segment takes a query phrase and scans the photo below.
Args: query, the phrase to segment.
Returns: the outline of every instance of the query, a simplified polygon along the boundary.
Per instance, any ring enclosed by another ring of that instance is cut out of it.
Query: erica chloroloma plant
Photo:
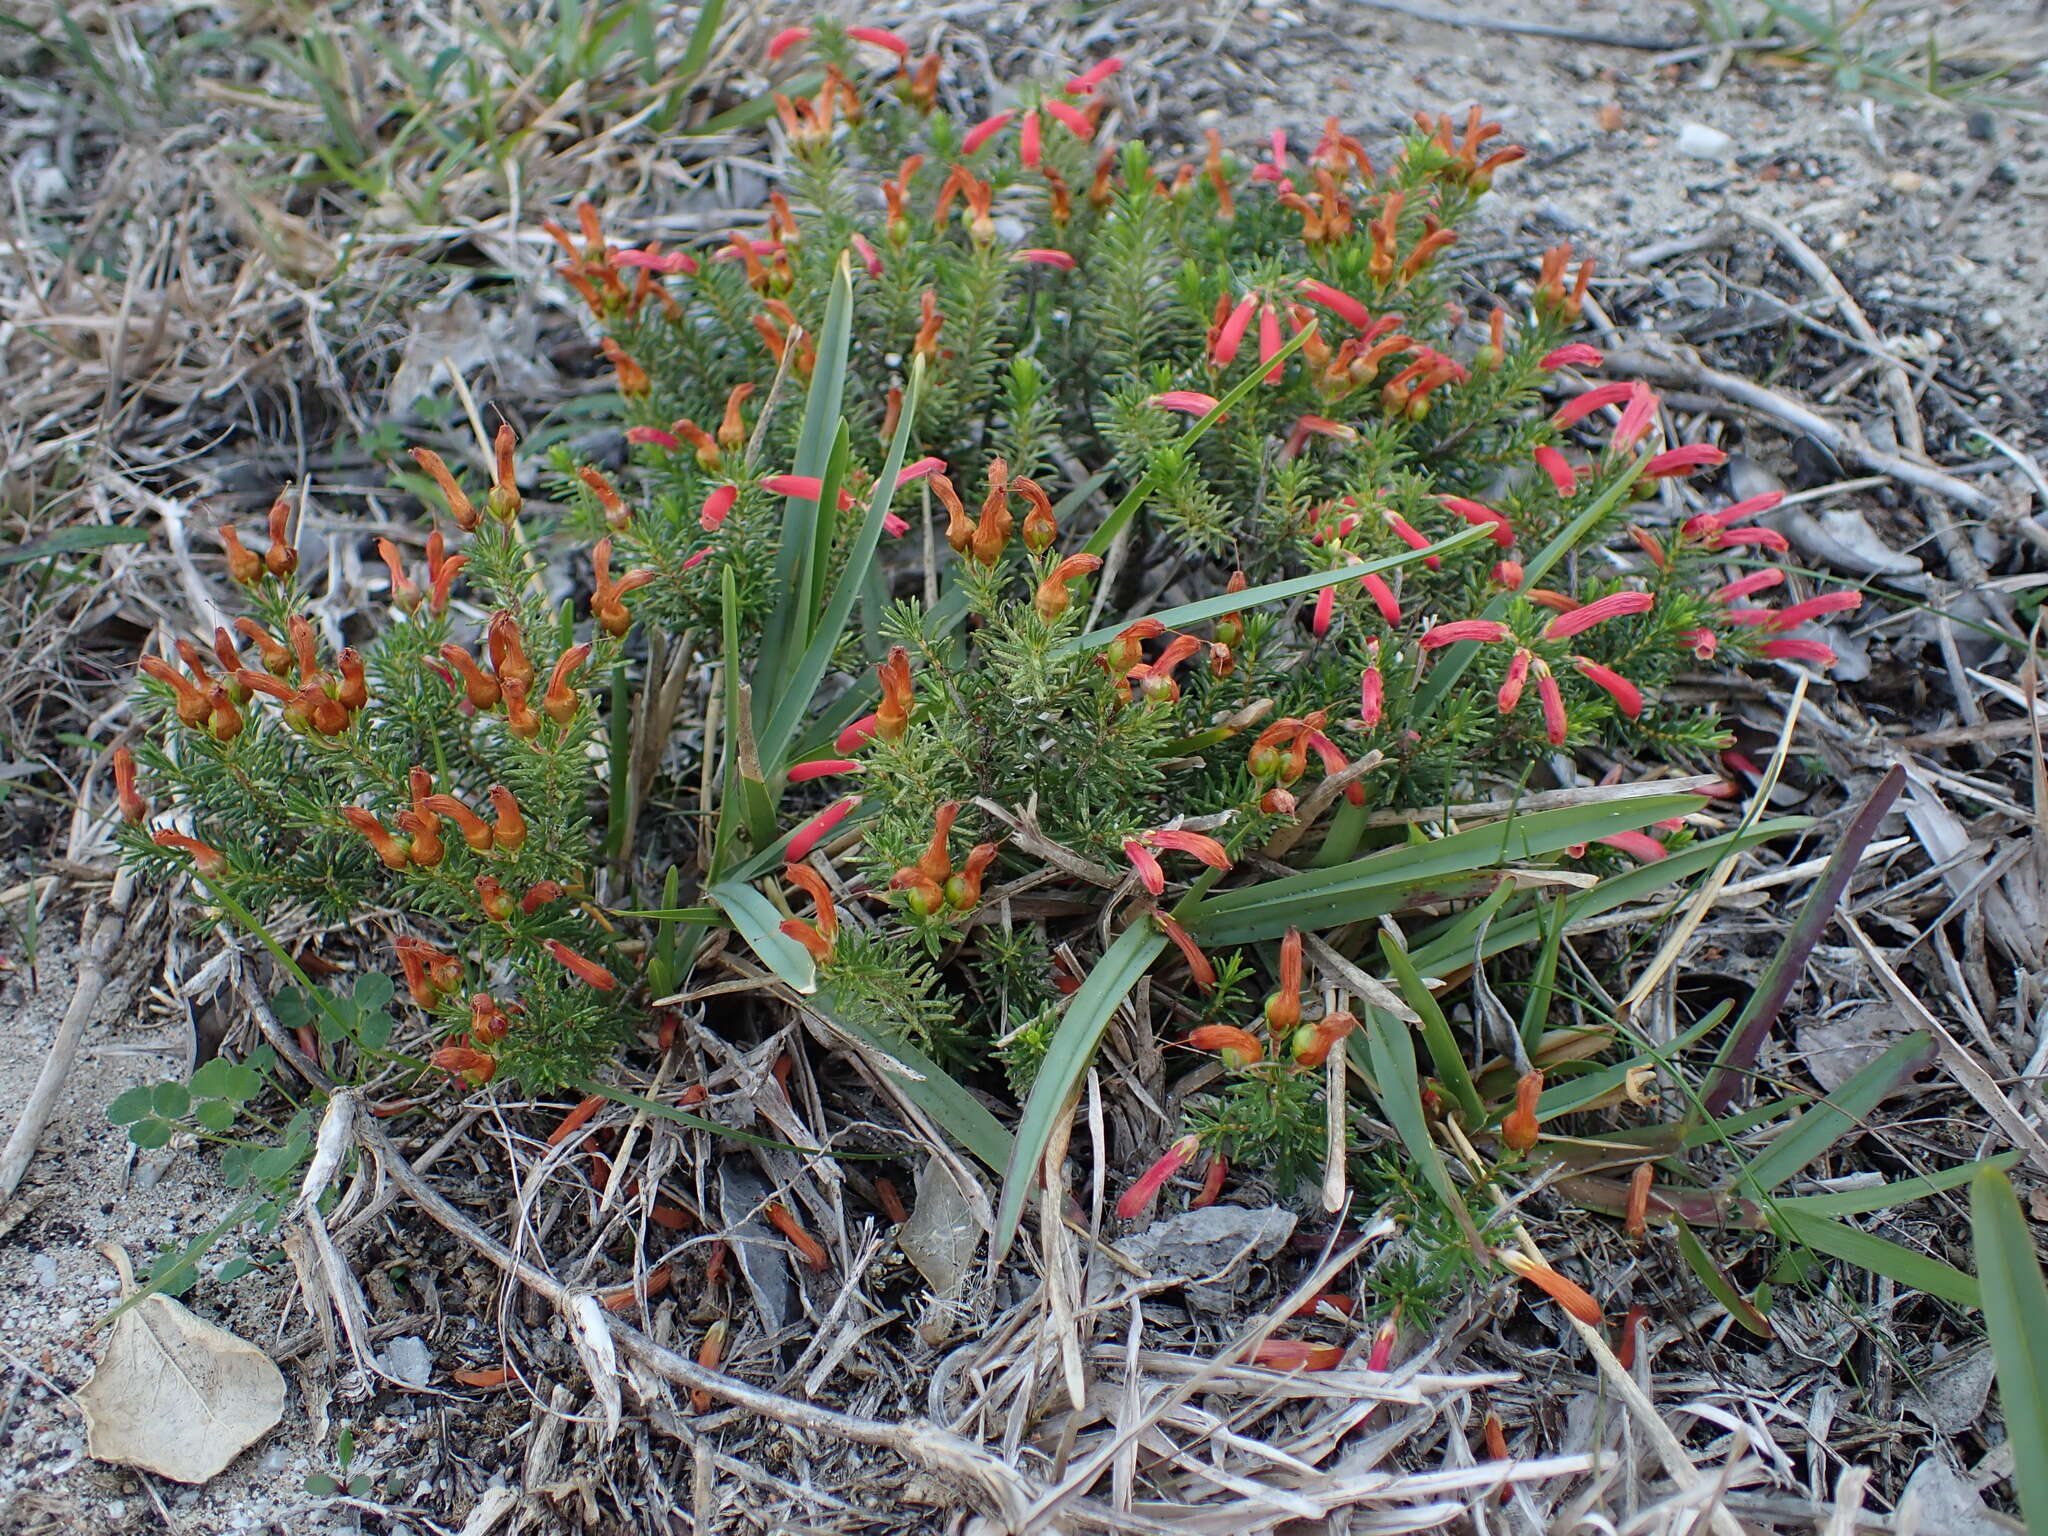
[[[399,1096],[583,1083],[658,1024],[654,1006],[710,955],[778,981],[713,1024],[744,1032],[750,1007],[787,1007],[913,1065],[904,1091],[1004,1179],[1001,1243],[1009,1242],[1056,1120],[1141,977],[1170,1071],[1205,1074],[1185,1121],[1108,1155],[1143,1175],[1118,1208],[1137,1218],[1186,1169],[1210,1200],[1230,1177],[1265,1179],[1281,1200],[1397,1186],[1445,1197],[1427,1150],[1442,1133],[1525,1154],[1537,1133],[1516,1084],[1545,1062],[1594,1062],[1614,1038],[1526,1019],[1511,1057],[1463,1037],[1442,1009],[1471,967],[1708,866],[1770,825],[1724,835],[1702,792],[1530,796],[1713,768],[1720,726],[1666,693],[1679,673],[1759,659],[1827,665],[1826,647],[1796,632],[1855,593],[1765,607],[1785,541],[1753,520],[1774,498],[1717,507],[1701,488],[1723,451],[1676,440],[1648,386],[1603,378],[1601,351],[1574,337],[1596,268],[1562,245],[1499,294],[1457,261],[1461,228],[1520,155],[1477,110],[1370,149],[1334,122],[1246,161],[1216,140],[1187,164],[1102,133],[1117,61],[959,114],[941,107],[945,71],[887,31],[821,25],[778,35],[769,65],[811,83],[778,101],[782,178],[760,224],[687,250],[620,241],[588,206],[553,236],[615,380],[622,461],[521,464],[508,430],[472,476],[417,452],[435,525],[424,566],[381,544],[390,578],[368,637],[343,645],[329,591],[297,567],[286,498],[260,554],[221,531],[249,615],[144,663],[148,737],[120,779],[133,857],[194,878],[217,911],[254,927],[297,907],[387,933],[415,1012],[377,1037],[322,1040]],[[1329,1138],[1367,1111],[1402,1128],[1421,1173]],[[546,559],[568,549],[580,589],[561,601]],[[1461,824],[1443,809],[1463,800],[1502,804]]]

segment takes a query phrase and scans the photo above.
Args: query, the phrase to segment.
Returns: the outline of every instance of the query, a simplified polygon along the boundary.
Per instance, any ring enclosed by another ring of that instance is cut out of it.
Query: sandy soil
[[[1696,63],[1658,68],[1647,51],[1472,32],[1344,5],[1216,7],[1163,3],[1101,7],[1069,30],[1053,68],[1116,49],[1144,54],[1132,76],[1137,116],[1157,115],[1167,141],[1195,142],[1212,125],[1245,147],[1276,125],[1311,134],[1330,113],[1385,144],[1414,108],[1457,111],[1480,100],[1532,154],[1502,186],[1492,233],[1504,243],[1570,237],[1613,263],[1633,249],[1694,234],[1747,207],[1787,220],[1833,260],[1884,328],[1932,328],[1941,348],[2002,351],[2024,395],[2048,382],[2035,355],[2048,315],[2044,148],[2040,124],[2009,115],[1876,108],[1822,78],[1737,63],[1708,91],[1692,86]],[[83,1428],[65,1399],[91,1372],[97,1344],[87,1331],[115,1294],[114,1272],[93,1246],[118,1239],[141,1259],[212,1224],[224,1200],[209,1160],[182,1148],[134,1155],[103,1110],[122,1089],[182,1072],[194,1048],[187,1008],[155,1002],[161,932],[137,944],[105,998],[21,1200],[0,1221],[0,1531],[234,1531],[397,1526],[304,1493],[307,1472],[330,1468],[333,1429],[354,1421],[364,1467],[405,1460],[430,1409],[460,1416],[462,1404],[389,1390],[331,1411],[327,1440],[314,1444],[299,1377],[284,1426],[203,1491],[159,1484],[153,1497],[133,1474],[86,1460]],[[38,1070],[71,986],[67,953],[77,916],[59,907],[45,933],[32,984],[25,971],[0,978],[0,1105],[19,1104]],[[189,1298],[199,1312],[263,1345],[305,1320],[288,1318],[288,1286],[254,1275],[230,1287],[204,1285]],[[1495,1],[1489,16],[1565,21],[1592,31],[1684,31],[1692,8]],[[2024,52],[2041,40],[2039,6],[2004,0],[1939,7],[1960,39],[1981,37]],[[984,30],[998,69],[1039,57],[1050,11],[1022,7],[964,16],[954,25]],[[428,1488],[419,1501],[441,1522],[460,1527],[470,1498]],[[917,24],[869,6],[862,19]],[[2008,88],[2038,94],[2038,82],[2024,75]]]

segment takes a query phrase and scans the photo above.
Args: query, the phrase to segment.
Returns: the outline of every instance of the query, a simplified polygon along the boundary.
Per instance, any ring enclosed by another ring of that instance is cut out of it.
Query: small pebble
[[[1993,113],[1985,109],[1979,109],[1970,113],[1966,120],[1966,133],[1971,140],[1979,142],[1989,142],[1995,137],[1996,121]]]
[[[1893,171],[1887,180],[1892,189],[1903,194],[1912,195],[1920,193],[1926,185],[1926,177],[1919,172],[1908,169]]]
[[[1705,160],[1725,159],[1733,150],[1735,141],[1730,135],[1701,123],[1686,123],[1681,127],[1676,143],[1679,152],[1688,157]]]

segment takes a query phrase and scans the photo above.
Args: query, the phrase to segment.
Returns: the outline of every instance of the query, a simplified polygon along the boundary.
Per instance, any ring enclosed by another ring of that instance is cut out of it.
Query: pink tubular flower
[[[1717,467],[1727,461],[1726,451],[1712,444],[1696,443],[1681,446],[1655,455],[1645,463],[1639,473],[1646,478],[1663,478],[1689,475],[1701,469]]]
[[[1510,663],[1502,685],[1497,694],[1497,707],[1503,715],[1512,714],[1518,706],[1526,684],[1533,658],[1529,648],[1522,647],[1517,649]]]
[[[1771,659],[1811,662],[1825,669],[1831,669],[1838,661],[1836,653],[1828,646],[1818,641],[1804,639],[1782,638],[1764,643],[1759,649],[1760,654]]]
[[[1513,633],[1506,624],[1498,621],[1482,619],[1470,619],[1437,624],[1421,636],[1419,643],[1424,651],[1463,641],[1495,643],[1510,639]]]
[[[1188,1134],[1172,1143],[1165,1152],[1119,1199],[1115,1208],[1118,1219],[1133,1220],[1142,1213],[1166,1183],[1195,1157],[1200,1147],[1199,1138]]]
[[[1312,634],[1319,639],[1327,635],[1331,624],[1334,610],[1335,586],[1327,586],[1318,593],[1314,607],[1311,623]]]
[[[1492,582],[1507,591],[1519,591],[1525,583],[1526,574],[1523,566],[1517,561],[1505,559],[1495,563],[1490,572],[1490,578]]]
[[[1141,883],[1147,891],[1156,896],[1164,893],[1165,881],[1163,869],[1154,855],[1138,839],[1126,839],[1123,843],[1123,851],[1136,872]]]
[[[881,28],[865,26],[848,26],[845,30],[846,37],[881,48],[895,55],[899,60],[908,58],[911,50],[909,44],[895,33]]]
[[[1095,124],[1086,113],[1065,102],[1048,100],[1042,103],[1042,109],[1060,123],[1075,137],[1085,142],[1092,141],[1095,133]]]
[[[1281,457],[1284,462],[1298,456],[1310,435],[1319,435],[1346,443],[1355,443],[1358,439],[1356,428],[1318,415],[1306,413],[1296,419],[1282,450]]]
[[[835,748],[842,752],[855,751],[868,744],[876,736],[878,717],[874,714],[869,714],[844,727],[835,739]]]
[[[1361,677],[1361,724],[1368,730],[1375,728],[1381,721],[1384,711],[1385,688],[1382,673],[1377,665],[1369,665],[1363,671]]]
[[[1552,417],[1553,424],[1561,429],[1571,426],[1601,409],[1620,404],[1630,399],[1635,386],[1626,382],[1616,382],[1596,386],[1580,394],[1560,408]]]
[[[1398,1336],[1398,1317],[1390,1315],[1375,1333],[1366,1364],[1366,1370],[1378,1373],[1386,1373],[1392,1365],[1392,1355]]]
[[[1750,573],[1728,584],[1711,595],[1711,600],[1720,603],[1729,604],[1778,586],[1785,580],[1785,573],[1776,567]]]
[[[1789,553],[1790,545],[1786,536],[1770,528],[1755,527],[1728,529],[1719,532],[1709,543],[1710,549],[1728,546],[1765,548],[1777,553]]]
[[[681,274],[694,276],[700,268],[695,259],[683,252],[653,253],[635,249],[626,249],[611,253],[610,259],[614,265],[649,270],[665,275]]]
[[[1261,304],[1259,314],[1259,356],[1262,364],[1276,358],[1282,346],[1278,317],[1272,305],[1268,302]],[[1272,365],[1261,378],[1265,385],[1275,385],[1281,382],[1284,371],[1284,363],[1272,360]]]
[[[790,50],[808,41],[813,35],[812,29],[804,26],[792,26],[781,29],[772,36],[767,46],[767,57],[770,62],[777,62]]]
[[[1532,671],[1535,677],[1540,705],[1545,724],[1547,740],[1554,746],[1563,746],[1567,738],[1569,722],[1558,683],[1548,664],[1539,659],[1532,663]]]
[[[1656,601],[1651,593],[1624,591],[1613,593],[1583,605],[1552,620],[1543,633],[1543,639],[1550,640],[1567,639],[1614,618],[1648,612]]]
[[[654,445],[671,452],[680,451],[682,445],[680,440],[665,430],[649,426],[634,426],[628,428],[625,435],[628,442],[638,445]]]
[[[972,155],[991,139],[1005,128],[1014,116],[1014,112],[1004,111],[985,119],[968,132],[962,142],[962,155]]]
[[[790,839],[784,854],[786,863],[802,863],[810,854],[861,802],[861,796],[849,795],[837,801],[802,824]]]
[[[1399,514],[1390,510],[1384,510],[1383,515],[1389,529],[1412,550],[1421,551],[1429,548],[1430,541],[1410,524]],[[1441,556],[1428,555],[1424,563],[1430,570],[1441,569]]]
[[[871,243],[860,232],[854,232],[850,238],[866,272],[872,278],[880,278],[883,274],[883,265],[879,255]]]
[[[736,485],[726,484],[715,488],[706,498],[700,511],[699,524],[703,531],[714,532],[723,524],[735,504],[738,492]]]
[[[1635,381],[1630,387],[1630,394],[1611,439],[1612,452],[1626,455],[1634,450],[1655,424],[1659,398],[1643,381]]]
[[[684,560],[681,569],[686,570],[691,570],[704,562],[710,554],[710,550],[708,546],[697,551]]]
[[[765,477],[761,483],[764,489],[775,495],[815,501],[823,495],[823,484],[820,477],[781,473]],[[850,494],[843,487],[839,493],[837,506],[840,511],[850,510],[855,505]]]
[[[1216,397],[1202,392],[1190,390],[1170,390],[1150,397],[1149,404],[1162,409],[1198,417],[1203,416],[1216,409],[1219,402]]]
[[[1546,445],[1534,449],[1534,458],[1537,465],[1549,479],[1560,498],[1571,498],[1578,488],[1576,471],[1558,450]]]
[[[1390,628],[1398,625],[1401,620],[1401,609],[1386,581],[1377,574],[1368,574],[1360,578],[1360,584],[1372,599],[1383,620]]]
[[[1443,506],[1474,526],[1491,526],[1493,541],[1502,548],[1509,548],[1515,541],[1515,532],[1509,520],[1501,513],[1469,499],[1445,495],[1438,498]]]
[[[1284,130],[1274,129],[1271,135],[1271,159],[1256,165],[1251,173],[1254,180],[1281,183],[1288,182],[1287,161],[1287,136]]]
[[[1617,849],[1640,863],[1649,863],[1659,861],[1667,856],[1667,848],[1655,838],[1642,831],[1626,831],[1596,838],[1597,843]]]
[[[900,516],[892,512],[885,512],[883,520],[883,530],[890,538],[902,538],[909,530],[910,524]]]
[[[1785,500],[1785,491],[1774,490],[1745,499],[1719,511],[1697,515],[1688,519],[1682,526],[1681,532],[1684,537],[1701,541],[1712,547],[1719,542],[1718,536],[1730,527],[1775,508]]]
[[[947,462],[941,458],[926,456],[906,466],[899,472],[896,483],[898,488],[938,473],[944,472],[947,467]]]
[[[1068,79],[1065,89],[1069,94],[1084,96],[1090,95],[1106,81],[1122,69],[1124,62],[1121,57],[1113,55],[1100,61],[1084,72]]]
[[[1212,366],[1220,369],[1226,367],[1235,360],[1245,332],[1257,307],[1257,298],[1247,293],[1233,306],[1219,328],[1214,342],[1211,347],[1209,360]]]
[[[1713,660],[1718,648],[1718,639],[1713,630],[1704,627],[1681,632],[1679,637],[1700,661]]]
[[[1022,248],[1012,252],[1011,261],[1044,265],[1067,271],[1076,270],[1077,260],[1068,252],[1054,248]]]
[[[1760,628],[1773,625],[1778,616],[1773,609],[1730,606],[1724,616],[1727,622],[1735,626]]]
[[[1296,290],[1312,302],[1330,310],[1356,329],[1363,331],[1371,324],[1370,312],[1365,304],[1348,294],[1316,279],[1303,279]]]
[[[1596,348],[1587,343],[1577,342],[1564,345],[1545,355],[1539,362],[1539,367],[1545,371],[1555,371],[1568,367],[1598,368],[1604,364],[1604,355]]]
[[[1637,686],[1611,669],[1582,656],[1571,657],[1574,666],[1580,673],[1610,696],[1619,710],[1630,719],[1639,718],[1643,708],[1643,696]]]
[[[1042,156],[1041,121],[1036,108],[1024,112],[1020,127],[1020,161],[1026,167],[1035,169],[1040,165]]]
[[[791,766],[786,776],[789,783],[800,783],[823,777],[859,771],[863,768],[863,764],[851,759],[819,759]]]
[[[1786,607],[1774,616],[1771,627],[1778,630],[1789,630],[1824,614],[1851,611],[1859,608],[1862,602],[1862,592],[1853,590],[1840,590],[1813,597]]]

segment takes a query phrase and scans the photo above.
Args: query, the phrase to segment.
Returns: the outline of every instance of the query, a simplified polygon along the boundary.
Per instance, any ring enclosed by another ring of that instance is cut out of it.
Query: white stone
[[[1677,150],[1688,157],[1705,160],[1718,160],[1727,158],[1734,148],[1735,141],[1731,136],[1721,131],[1700,123],[1690,122],[1682,125],[1676,143]]]

